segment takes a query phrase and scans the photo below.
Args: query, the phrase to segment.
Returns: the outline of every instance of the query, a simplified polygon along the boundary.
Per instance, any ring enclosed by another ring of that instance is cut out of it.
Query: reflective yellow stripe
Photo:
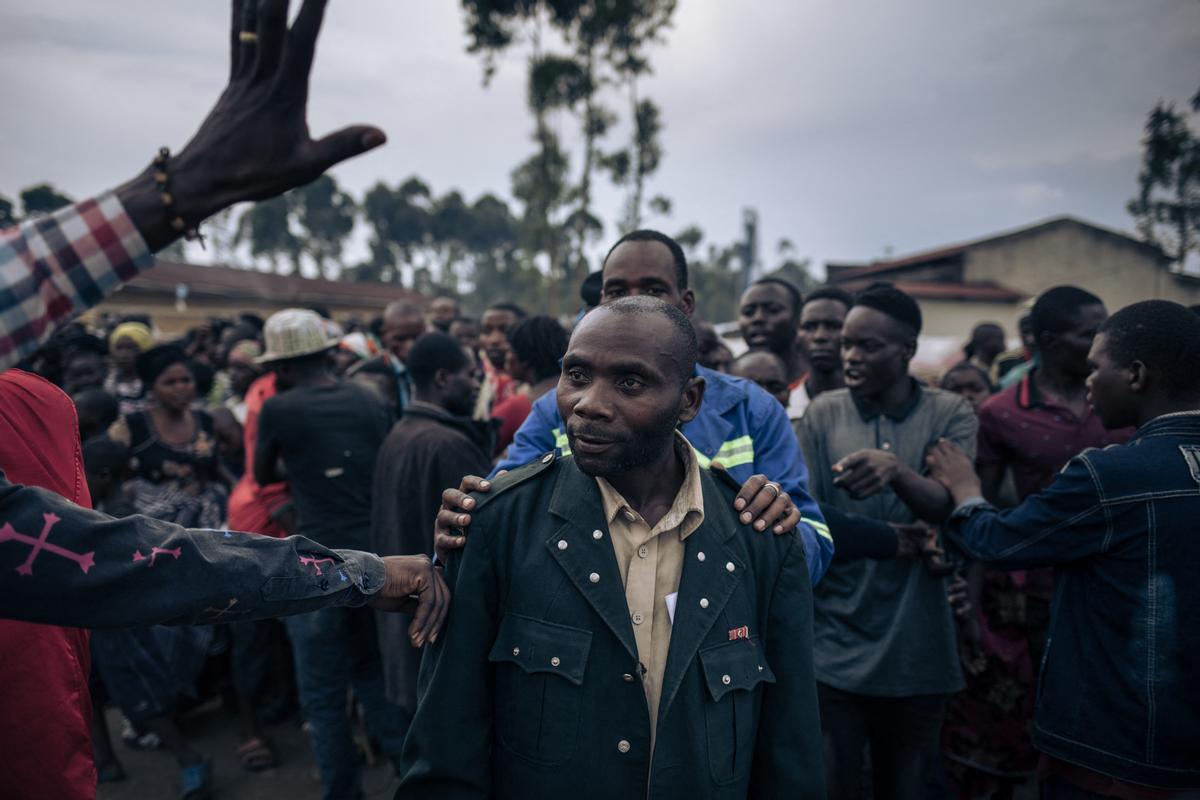
[[[552,433],[555,439],[555,446],[560,452],[561,456],[567,456],[571,455],[568,438],[566,434],[558,428],[553,428]]]
[[[832,542],[833,540],[828,527],[825,523],[808,518],[802,517],[801,522],[808,525],[814,529],[818,535]]]
[[[720,448],[712,460],[718,461],[728,470],[741,465],[754,463],[754,445],[751,436],[745,435],[740,437],[726,441]]]

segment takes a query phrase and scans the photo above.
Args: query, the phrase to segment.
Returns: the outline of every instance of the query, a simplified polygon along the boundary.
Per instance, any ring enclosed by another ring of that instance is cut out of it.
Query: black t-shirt
[[[279,447],[298,518],[297,532],[333,549],[369,549],[372,482],[377,453],[392,424],[388,412],[368,390],[349,381],[329,386],[294,388],[266,400],[260,415],[256,447],[259,453]]]

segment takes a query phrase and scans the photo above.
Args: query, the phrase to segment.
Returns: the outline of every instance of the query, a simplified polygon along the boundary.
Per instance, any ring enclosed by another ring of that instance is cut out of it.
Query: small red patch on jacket
[[[741,639],[749,639],[749,631],[748,626],[744,626],[728,630],[728,637],[730,641]]]

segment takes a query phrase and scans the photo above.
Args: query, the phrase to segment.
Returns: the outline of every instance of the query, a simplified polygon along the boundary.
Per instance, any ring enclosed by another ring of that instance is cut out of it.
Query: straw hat
[[[260,364],[295,358],[321,352],[336,346],[338,340],[328,337],[322,318],[314,312],[306,309],[285,309],[274,314],[265,322],[264,331],[266,352],[255,360]]]

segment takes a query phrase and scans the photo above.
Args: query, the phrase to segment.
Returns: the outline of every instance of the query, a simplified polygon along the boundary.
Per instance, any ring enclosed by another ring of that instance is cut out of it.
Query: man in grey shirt
[[[937,750],[946,696],[963,686],[955,645],[955,631],[943,581],[915,560],[862,560],[834,563],[814,592],[814,654],[830,798],[858,798],[864,743],[870,741],[875,797],[916,798],[923,793],[929,756]],[[941,522],[953,509],[952,497],[942,486],[923,474],[926,448],[943,436],[974,456],[977,422],[969,404],[957,395],[919,385],[907,372],[921,326],[921,312],[910,296],[888,284],[875,284],[859,294],[845,320],[842,347],[846,388],[823,393],[812,402],[800,423],[799,440],[810,474],[813,495],[823,504],[890,523]]]

